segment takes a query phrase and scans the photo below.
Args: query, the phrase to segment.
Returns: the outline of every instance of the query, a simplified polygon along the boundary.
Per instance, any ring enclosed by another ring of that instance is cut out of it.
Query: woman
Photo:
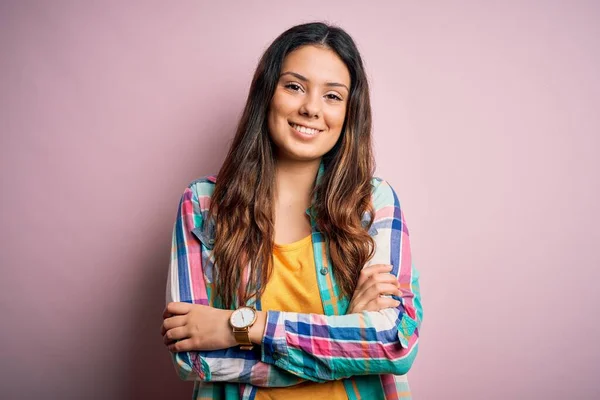
[[[368,85],[361,57],[351,37],[341,29],[320,23],[298,25],[281,34],[271,45],[260,60],[237,132],[217,179],[213,175],[191,183],[182,196],[175,226],[162,334],[181,378],[195,381],[194,399],[304,399],[310,396],[326,396],[330,399],[393,399],[410,397],[406,375],[417,353],[419,328],[422,317],[417,271],[412,266],[408,233],[395,193],[388,183],[372,176],[371,115]]]

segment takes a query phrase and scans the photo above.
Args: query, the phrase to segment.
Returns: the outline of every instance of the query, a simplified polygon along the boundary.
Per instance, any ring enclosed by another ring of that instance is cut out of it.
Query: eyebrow
[[[309,82],[309,79],[300,74],[290,71],[285,71],[287,72],[283,72],[280,76],[281,77],[285,75],[291,75],[304,82]],[[327,82],[326,81],[325,86],[334,87],[344,87],[348,92],[349,94],[349,88],[345,85],[341,83],[333,82]]]

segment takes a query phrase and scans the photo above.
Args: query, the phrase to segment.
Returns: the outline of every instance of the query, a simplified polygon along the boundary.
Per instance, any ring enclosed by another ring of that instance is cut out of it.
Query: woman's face
[[[334,146],[340,136],[345,119],[350,87],[350,75],[346,66],[333,50],[322,47],[308,45],[296,49],[285,57],[277,86],[269,108],[268,119],[269,134],[275,145],[277,158],[301,161],[311,161],[318,160]]]

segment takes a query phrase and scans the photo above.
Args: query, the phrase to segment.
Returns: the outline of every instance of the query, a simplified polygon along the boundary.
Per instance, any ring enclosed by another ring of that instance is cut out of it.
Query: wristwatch
[[[244,306],[237,309],[231,314],[229,321],[231,327],[236,341],[240,346],[240,349],[245,350],[251,350],[253,346],[249,336],[249,329],[255,322],[257,318],[257,311],[253,308]]]

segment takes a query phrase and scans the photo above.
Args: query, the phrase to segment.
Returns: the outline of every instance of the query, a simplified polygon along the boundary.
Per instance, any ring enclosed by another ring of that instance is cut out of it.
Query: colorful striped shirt
[[[392,296],[400,302],[399,307],[348,314],[349,299],[342,295],[336,282],[326,239],[318,230],[311,208],[306,211],[311,220],[313,248],[319,291],[325,315],[292,312],[268,311],[264,337],[261,345],[250,351],[241,350],[237,347],[213,351],[196,351],[172,353],[173,362],[181,379],[195,382],[193,396],[195,400],[224,399],[254,400],[257,387],[290,386],[305,381],[322,382],[339,379],[343,381],[349,399],[410,399],[411,395],[406,375],[417,355],[419,331],[423,315],[421,304],[418,272],[412,263],[408,231],[396,193],[388,183],[378,178],[372,178],[372,201],[375,211],[375,217],[369,231],[375,242],[374,256],[365,266],[376,264],[389,264],[393,266],[391,273],[397,276],[402,296]],[[166,297],[167,302],[184,302],[220,307],[219,301],[213,298],[215,265],[212,251],[215,241],[213,219],[206,220],[216,179],[213,175],[193,181],[182,195],[174,228]],[[260,299],[251,298],[245,304],[261,310]],[[245,270],[240,287],[248,285],[249,266]],[[363,225],[368,226],[370,216],[367,212],[363,218]],[[317,183],[324,172],[322,165],[317,177]],[[240,306],[237,295],[232,309]]]

